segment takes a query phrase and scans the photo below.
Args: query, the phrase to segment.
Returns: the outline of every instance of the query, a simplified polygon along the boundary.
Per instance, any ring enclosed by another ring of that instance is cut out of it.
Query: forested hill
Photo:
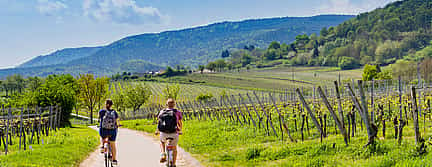
[[[113,43],[101,49],[89,58],[83,58],[72,63],[76,64],[80,64],[84,63],[95,64],[103,63],[115,67],[120,65],[125,61],[133,59],[139,59],[165,66],[169,65],[173,66],[179,64],[195,66],[217,58],[221,56],[221,52],[225,49],[238,48],[242,48],[246,45],[253,45],[257,47],[265,47],[273,41],[286,42],[292,42],[298,34],[307,34],[318,33],[321,28],[337,25],[353,17],[351,16],[340,16],[333,15],[329,16],[322,16],[298,18],[287,17],[283,18],[260,19],[237,22],[224,22],[201,27],[193,28],[177,31],[172,31],[155,34],[146,34],[128,37]]]
[[[248,20],[237,22],[225,22],[181,30],[132,36],[116,41],[109,45],[99,48],[89,49],[88,53],[81,49],[73,49],[63,50],[46,56],[38,57],[20,66],[27,68],[0,70],[0,77],[6,75],[16,72],[25,75],[46,75],[52,73],[82,73],[91,72],[100,75],[108,75],[125,70],[125,64],[138,64],[130,62],[141,62],[141,65],[150,64],[156,71],[160,67],[173,66],[179,64],[187,66],[196,66],[218,58],[220,57],[223,50],[227,49],[242,48],[246,45],[253,45],[256,47],[265,47],[273,41],[285,42],[286,43],[293,42],[298,34],[307,34],[318,33],[324,27],[335,26],[353,17],[348,15],[323,15],[311,17],[288,17]],[[69,54],[71,51],[79,54]],[[105,67],[99,67],[102,63]],[[48,65],[45,69],[43,65]]]
[[[296,65],[314,65],[337,66],[344,68],[354,68],[366,64],[374,64],[385,65],[394,63],[399,59],[405,59],[414,55],[418,51],[428,46],[432,38],[432,29],[431,25],[432,19],[432,0],[405,0],[392,3],[384,7],[367,13],[363,13],[337,26],[321,30],[320,36],[306,36],[300,37],[292,45],[288,51],[293,52],[295,56],[291,56],[292,63]]]
[[[51,65],[66,64],[73,60],[75,60],[81,58],[87,57],[93,54],[102,47],[85,47],[81,48],[70,48],[59,50],[51,54],[47,55],[39,56],[18,66],[23,68],[30,67],[50,66]]]

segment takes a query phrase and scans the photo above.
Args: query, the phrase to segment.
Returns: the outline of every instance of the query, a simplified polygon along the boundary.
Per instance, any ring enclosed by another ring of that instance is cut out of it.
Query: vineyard
[[[52,131],[56,131],[59,129],[61,116],[60,107],[53,106],[49,107],[21,108],[6,108],[3,106],[0,113],[0,152],[3,152],[7,155],[11,147],[15,150],[14,151],[31,149],[33,144],[49,144],[44,142],[44,137],[50,135]]]
[[[415,141],[415,146],[411,146],[417,156],[426,155],[428,146],[430,142],[431,112],[430,101],[432,97],[429,84],[412,84],[398,80],[389,81],[353,82],[343,84],[336,82],[332,85],[314,87],[311,91],[297,89],[276,94],[268,91],[263,97],[261,92],[247,92],[243,94],[228,95],[206,101],[177,102],[177,107],[183,111],[183,116],[186,121],[195,124],[201,122],[225,122],[227,128],[231,126],[248,127],[254,131],[268,136],[272,136],[282,141],[290,143],[306,143],[317,139],[321,142],[341,137],[345,146],[349,146],[353,142],[358,143],[360,139],[364,149],[370,150],[372,155],[380,152],[380,143],[385,143],[389,140],[395,140],[394,145],[405,145],[411,141]],[[123,119],[148,119],[155,124],[155,116],[162,106],[147,107],[133,113],[122,115]],[[218,134],[222,137],[225,134]],[[202,131],[198,133],[206,133]]]

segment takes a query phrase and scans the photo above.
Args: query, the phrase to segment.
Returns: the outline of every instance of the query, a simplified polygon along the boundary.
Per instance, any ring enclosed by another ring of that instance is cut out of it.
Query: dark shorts
[[[100,128],[99,131],[100,136],[103,138],[105,138],[109,136],[109,141],[116,141],[117,131],[117,129],[112,130],[106,129],[104,129]]]

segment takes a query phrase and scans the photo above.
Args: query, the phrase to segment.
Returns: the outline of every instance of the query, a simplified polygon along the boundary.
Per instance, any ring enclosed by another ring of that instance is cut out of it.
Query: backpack
[[[102,121],[102,125],[101,125],[103,129],[111,129],[109,130],[115,129],[117,128],[116,123],[115,111],[114,110],[110,111],[106,110]]]
[[[160,115],[159,118],[158,127],[159,131],[166,133],[174,133],[176,132],[177,122],[177,118],[175,114],[177,111],[176,109],[170,110],[172,109],[166,109],[162,110]]]

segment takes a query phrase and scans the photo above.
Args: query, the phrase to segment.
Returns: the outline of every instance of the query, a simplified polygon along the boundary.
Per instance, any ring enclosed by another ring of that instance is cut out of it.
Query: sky
[[[40,55],[46,55],[60,49],[80,47],[98,46],[105,45],[125,37],[138,34],[156,32],[186,28],[224,21],[237,21],[254,18],[284,17],[288,16],[292,17],[309,16],[324,14],[357,14],[381,7],[396,0],[0,0],[0,37],[2,41],[0,45],[0,68],[11,68]]]

